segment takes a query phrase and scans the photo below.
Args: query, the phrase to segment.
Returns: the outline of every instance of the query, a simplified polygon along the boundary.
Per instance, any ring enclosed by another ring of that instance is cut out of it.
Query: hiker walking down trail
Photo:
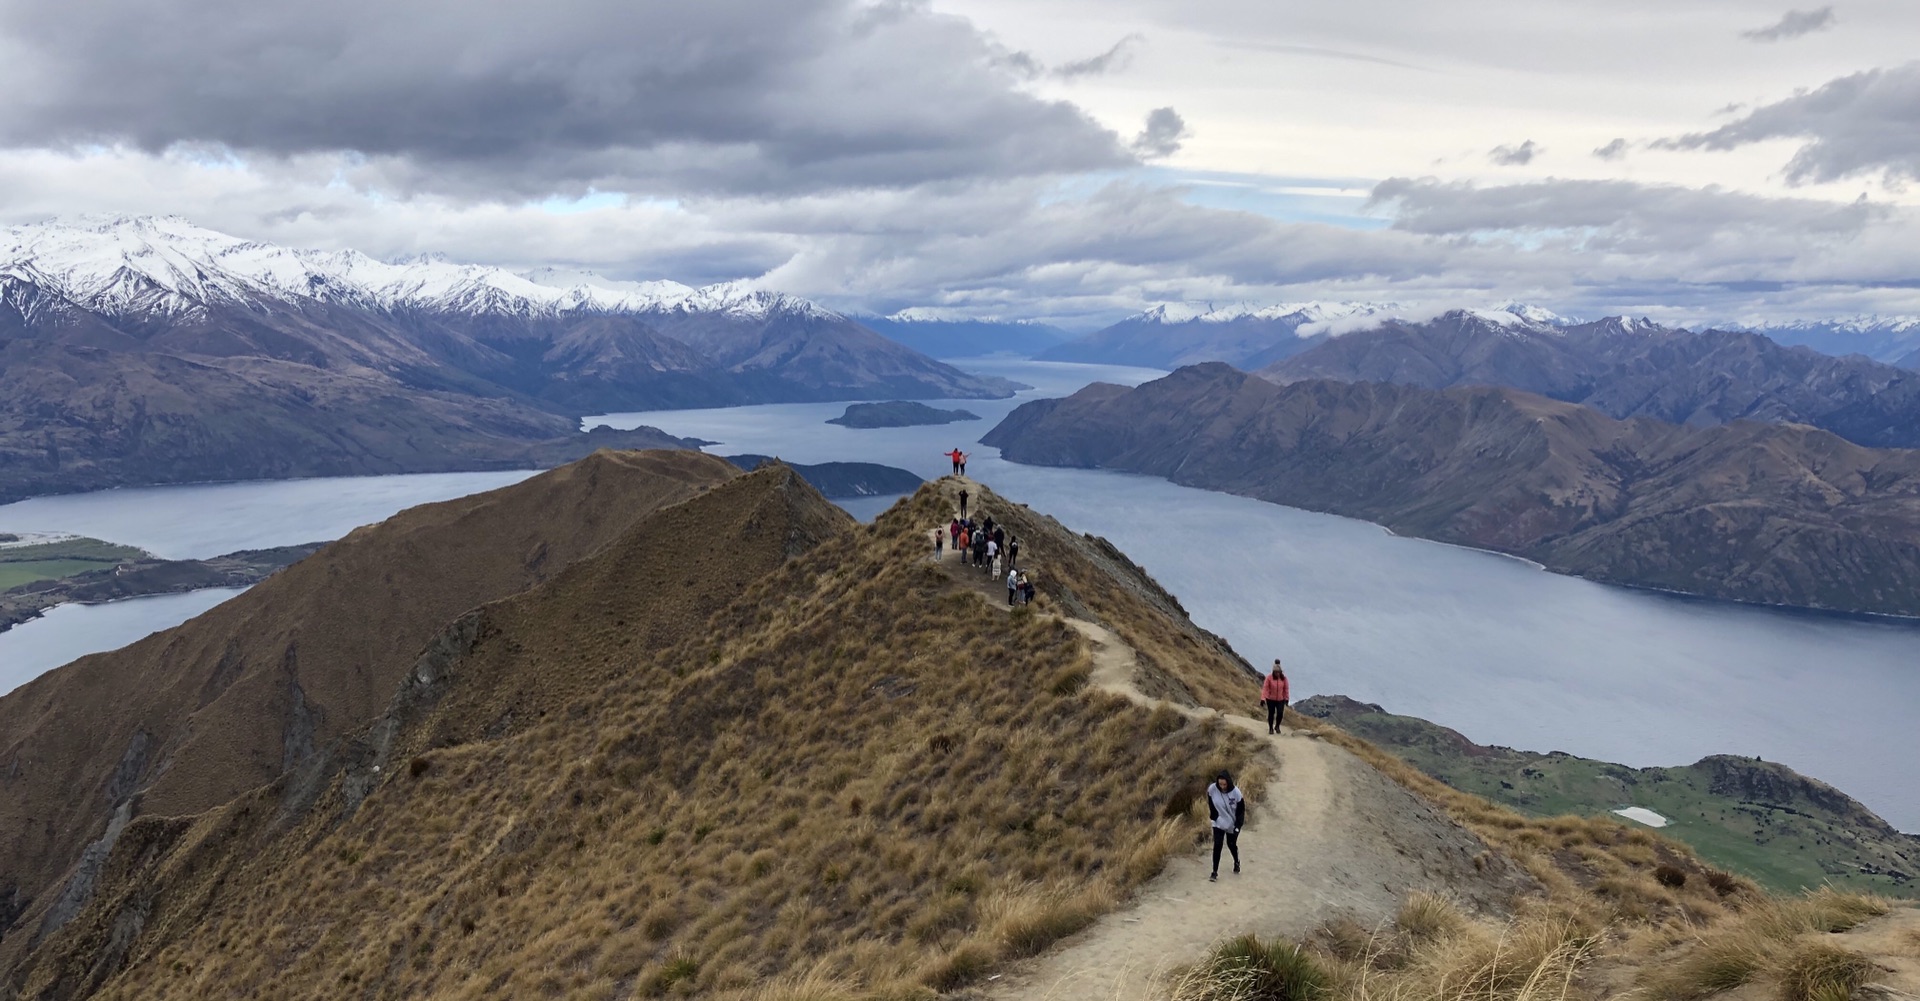
[[[1021,595],[1020,574],[1015,570],[1009,570],[1006,576],[1007,596],[1007,601],[1009,608],[1017,604],[1017,598]]]
[[[1014,568],[1018,566],[1018,558],[1020,550],[1020,543],[1017,537],[1011,537],[1008,542],[1008,564],[1010,568]]]
[[[1279,734],[1283,717],[1289,698],[1289,687],[1288,680],[1282,668],[1280,659],[1276,658],[1269,674],[1262,682],[1262,701],[1266,708],[1269,734]]]
[[[958,492],[959,509],[960,515],[964,518],[967,512],[969,497],[969,492],[963,489]]]
[[[1244,822],[1245,802],[1244,796],[1234,783],[1229,772],[1222,770],[1207,788],[1208,808],[1213,834],[1212,871],[1208,880],[1217,881],[1223,843],[1230,850],[1233,860],[1233,872],[1240,873],[1240,859],[1237,846],[1237,837]]]
[[[944,548],[947,538],[945,530],[937,527],[932,532],[934,543],[934,558],[936,562],[943,562],[944,554]]]
[[[951,460],[953,475],[964,475],[964,462],[966,454],[956,448],[951,451],[943,454]]]

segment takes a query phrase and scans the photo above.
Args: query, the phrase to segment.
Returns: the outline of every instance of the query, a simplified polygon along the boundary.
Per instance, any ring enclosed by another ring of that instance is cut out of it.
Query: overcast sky
[[[548,0],[348,0],[296,5],[237,0],[0,0],[0,222],[19,223],[84,212],[170,213],[246,237],[389,256],[426,251],[520,268],[552,264],[696,283],[743,277],[850,309],[944,308],[958,315],[1050,318],[1083,328],[1155,302],[1342,298],[1437,306],[1521,299],[1582,316],[1627,312],[1680,321],[1920,312],[1920,5],[1911,0],[1856,0],[1792,7],[1753,0],[948,0],[871,3],[866,0]]]

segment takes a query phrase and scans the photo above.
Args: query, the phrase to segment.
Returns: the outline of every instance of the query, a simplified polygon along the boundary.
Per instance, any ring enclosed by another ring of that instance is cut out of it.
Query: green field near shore
[[[44,543],[0,548],[0,591],[35,581],[62,578],[89,571],[109,568],[127,560],[141,558],[147,555],[140,549],[87,538],[76,538]]]

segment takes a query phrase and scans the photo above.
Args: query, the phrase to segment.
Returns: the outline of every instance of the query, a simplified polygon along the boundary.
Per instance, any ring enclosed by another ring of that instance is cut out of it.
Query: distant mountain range
[[[1282,385],[1212,362],[1131,389],[1098,383],[1068,398],[1021,405],[982,440],[1010,460],[1030,464],[1114,469],[1167,477],[1177,483],[1371,520],[1398,532],[1522,556],[1556,570],[1600,580],[1741,600],[1851,611],[1920,615],[1920,450],[1871,450],[1807,425],[1739,421],[1701,429],[1641,418],[1619,421],[1594,409],[1502,387],[1464,386],[1442,390],[1384,383],[1306,379]]]
[[[1833,320],[1806,320],[1727,325],[1732,328],[1750,330],[1763,334],[1782,344],[1806,346],[1830,355],[1863,354],[1873,359],[1920,370],[1920,316],[1871,316],[1863,315]]]
[[[1072,339],[1068,331],[1043,323],[1025,320],[947,319],[920,310],[910,309],[887,316],[855,315],[858,322],[897,342],[934,358],[965,358],[996,354],[1032,356]]]
[[[1242,302],[1220,305],[1209,303],[1171,303],[1158,305],[1095,332],[1040,351],[1038,357],[1047,360],[1121,364],[1170,369],[1210,361],[1221,361],[1246,370],[1262,369],[1347,334],[1393,322],[1421,323],[1428,315],[1388,302],[1305,302],[1270,304]],[[1859,316],[1835,320],[1722,323],[1704,329],[1747,331],[1763,334],[1782,345],[1805,346],[1835,357],[1858,353],[1882,362],[1920,370],[1920,317]],[[1488,308],[1463,311],[1495,323],[1516,317],[1532,329],[1581,327],[1584,322],[1536,305],[1509,301]],[[1646,323],[1615,316],[1621,322]]]
[[[1283,382],[1314,378],[1398,383],[1434,389],[1468,385],[1506,386],[1593,407],[1616,418],[1649,417],[1672,423],[1703,427],[1742,419],[1810,424],[1862,444],[1878,447],[1920,447],[1920,373],[1853,355],[1835,358],[1804,347],[1787,347],[1757,333],[1711,330],[1699,332],[1664,327],[1643,319],[1611,318],[1591,323],[1552,325],[1502,313],[1455,311],[1426,322],[1392,320],[1329,339],[1261,370],[1260,375]]]
[[[1037,357],[1043,360],[1172,368],[1208,361],[1220,361],[1247,369],[1258,368],[1307,349],[1327,336],[1323,329],[1336,322],[1350,323],[1388,317],[1396,307],[1390,304],[1305,302],[1270,305],[1242,303],[1223,306],[1183,304],[1161,304],[1089,335],[1043,351]]]
[[[174,218],[97,218],[0,230],[0,495],[185,479],[478,468],[522,464],[526,444],[574,434],[578,416],[606,411],[845,399],[1005,397],[1018,388],[1007,380],[975,377],[937,362],[807,300],[733,284],[694,288],[670,282],[623,283],[551,268],[525,275],[431,257],[384,263],[358,253],[293,250],[219,234]]]

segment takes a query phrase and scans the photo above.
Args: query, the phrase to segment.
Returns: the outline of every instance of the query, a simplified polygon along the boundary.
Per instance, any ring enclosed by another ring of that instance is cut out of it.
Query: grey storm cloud
[[[431,0],[339,0],[327,3],[264,4],[243,0],[92,0],[15,0],[0,5],[0,87],[12,96],[0,110],[0,145],[22,147],[124,145],[154,152],[198,144],[266,158],[346,151],[362,159],[357,176],[404,189],[458,191],[487,196],[587,190],[782,193],[1107,169],[1136,162],[1121,140],[1073,105],[1027,94],[988,38],[966,21],[907,0],[868,4],[847,0],[712,0],[692,5],[653,0],[579,0],[543,5],[484,0],[457,5]],[[1088,64],[1122,58],[1124,43]]]
[[[1183,118],[1172,107],[1162,107],[1149,112],[1144,129],[1132,141],[1132,149],[1140,156],[1147,159],[1164,158],[1178,152],[1190,132]]]
[[[1656,142],[1662,148],[1690,150],[1725,150],[1774,139],[1797,139],[1805,142],[1785,167],[1789,183],[1824,182],[1881,171],[1889,181],[1920,180],[1920,61],[1891,68],[1874,69],[1835,79],[1815,89],[1752,110],[1722,127]]]
[[[1530,139],[1516,145],[1502,145],[1491,150],[1488,155],[1493,163],[1504,166],[1516,166],[1529,164],[1543,149]]]
[[[1741,37],[1752,41],[1771,42],[1795,38],[1830,28],[1837,22],[1833,6],[1829,5],[1811,10],[1789,10],[1779,21],[1765,27],[1741,32]]]
[[[1613,180],[1547,180],[1530,183],[1484,187],[1467,182],[1445,182],[1429,178],[1391,178],[1376,185],[1369,198],[1372,205],[1393,208],[1395,229],[1437,237],[1489,232],[1538,233],[1581,232],[1583,245],[1598,249],[1630,249],[1640,253],[1670,251],[1762,231],[1801,238],[1853,236],[1889,214],[1889,208],[1865,202],[1837,203],[1811,199],[1774,198],[1720,190]]]
[[[1623,158],[1627,152],[1629,144],[1624,138],[1616,138],[1593,150],[1592,155],[1599,159],[1611,161]]]

